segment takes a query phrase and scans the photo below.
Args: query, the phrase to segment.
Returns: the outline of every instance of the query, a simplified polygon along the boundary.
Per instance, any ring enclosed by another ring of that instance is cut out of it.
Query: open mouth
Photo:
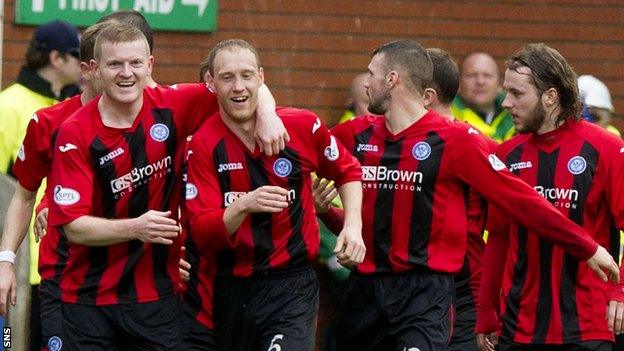
[[[117,85],[118,87],[123,88],[129,88],[134,86],[135,84],[135,82],[118,82]]]
[[[247,101],[248,99],[248,97],[233,97],[232,99],[231,97],[231,101],[235,102],[236,103],[243,103]]]

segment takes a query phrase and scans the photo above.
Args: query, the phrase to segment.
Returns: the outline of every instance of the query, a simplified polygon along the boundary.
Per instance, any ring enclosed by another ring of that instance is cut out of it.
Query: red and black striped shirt
[[[512,222],[498,209],[489,222],[490,236],[487,249],[479,315],[478,330],[497,330],[496,307],[500,301],[500,318],[503,336],[516,343],[539,344],[561,344],[592,340],[613,340],[613,333],[608,330],[605,314],[612,285],[602,281],[589,267],[550,242],[531,235],[532,229]],[[569,120],[560,128],[542,135],[520,135],[502,144],[498,153],[510,169],[565,216],[584,228],[596,242],[609,250],[614,258],[619,256],[619,228],[624,228],[624,142],[597,126],[586,122]],[[498,293],[502,274],[502,296]]]
[[[497,157],[491,153],[489,143],[472,127],[449,119],[430,111],[412,125],[397,135],[393,135],[386,127],[383,117],[362,116],[336,126],[332,132],[362,164],[364,197],[363,202],[363,235],[367,251],[364,262],[356,269],[362,274],[402,272],[424,267],[437,272],[456,273],[460,271],[467,245],[467,216],[466,205],[468,188],[472,187],[489,201],[513,213],[516,219],[542,235],[559,242],[578,257],[589,258],[598,247],[579,227],[568,221],[546,201],[520,180],[511,174]],[[535,221],[536,214],[546,214],[543,220]]]
[[[274,156],[267,156],[256,150],[252,152],[228,129],[219,115],[213,117],[194,135],[190,149],[186,203],[190,227],[189,238],[193,240],[201,258],[206,253],[216,251],[217,273],[224,276],[248,277],[257,274],[270,274],[275,271],[305,267],[318,256],[320,238],[311,186],[311,173],[316,172],[321,176],[335,180],[337,187],[348,182],[361,180],[360,164],[331,136],[328,130],[312,112],[290,108],[281,108],[276,111],[283,121],[291,139],[284,150]],[[264,185],[279,186],[288,190],[289,207],[278,213],[250,213],[234,234],[229,235],[222,220],[225,208],[242,195]]]
[[[50,190],[50,225],[60,227],[86,215],[112,219],[138,217],[149,210],[172,211],[172,218],[177,220],[180,196],[179,165],[176,161],[176,149],[183,145],[187,135],[192,134],[210,114],[219,109],[216,97],[203,84],[182,84],[168,87],[149,88],[144,90],[142,107],[131,128],[121,129],[108,127],[103,124],[98,108],[98,97],[77,112],[64,123],[59,132],[54,152]],[[178,269],[180,237],[170,246],[145,243],[135,240],[103,247],[93,247],[69,243],[69,259],[61,277],[62,300],[66,302],[101,305],[155,301],[172,293],[179,282]]]
[[[75,112],[82,107],[81,96],[77,95],[52,106],[44,108],[36,112],[30,121],[23,141],[22,148],[12,170],[20,185],[25,189],[34,192],[38,190],[44,178],[48,177],[51,167],[54,142],[61,124]],[[67,243],[66,238],[60,235],[56,228],[51,227],[47,229],[46,235],[41,239],[39,249],[38,269],[42,279],[49,279],[60,275],[67,259]],[[46,186],[46,192],[49,186]]]

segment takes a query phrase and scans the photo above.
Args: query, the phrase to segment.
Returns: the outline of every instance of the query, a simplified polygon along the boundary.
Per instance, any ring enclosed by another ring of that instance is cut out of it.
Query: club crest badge
[[[169,134],[169,128],[165,125],[161,123],[158,123],[153,125],[150,129],[150,136],[156,141],[162,142],[164,141],[168,138]]]
[[[274,162],[273,166],[273,170],[275,174],[281,177],[286,177],[292,172],[292,168],[293,168],[292,164],[288,159],[284,158],[279,158]]]
[[[412,149],[412,154],[414,158],[420,161],[422,161],[426,159],[430,156],[431,152],[431,146],[427,143],[423,141],[415,144]]]
[[[585,171],[587,164],[586,160],[583,157],[579,156],[575,156],[570,159],[567,165],[568,170],[573,174],[576,175],[583,173]]]

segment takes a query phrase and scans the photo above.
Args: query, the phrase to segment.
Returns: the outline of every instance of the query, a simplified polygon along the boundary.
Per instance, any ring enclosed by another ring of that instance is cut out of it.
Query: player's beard
[[[369,103],[367,108],[370,113],[378,115],[384,115],[387,110],[387,103],[391,98],[389,90],[385,90],[382,94],[374,97],[370,95],[370,89],[369,92]]]
[[[546,118],[546,112],[543,107],[540,101],[538,101],[533,109],[529,114],[530,118],[519,128],[518,128],[517,132],[521,134],[532,133],[537,132],[543,125]]]

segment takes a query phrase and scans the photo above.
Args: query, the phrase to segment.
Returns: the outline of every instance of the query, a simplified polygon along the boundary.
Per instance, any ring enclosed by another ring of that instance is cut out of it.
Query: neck
[[[83,106],[85,105],[95,98],[95,97],[99,95],[94,90],[90,88],[89,83],[86,83],[84,86],[83,91],[80,97],[81,103]]]
[[[388,129],[392,134],[398,134],[421,119],[427,112],[421,99],[412,94],[406,98],[390,98],[390,106],[385,114],[385,122]]]
[[[253,152],[255,149],[255,144],[256,146],[254,135],[256,117],[255,115],[246,121],[240,122],[235,121],[220,108],[220,115],[224,123],[230,131],[236,135],[243,143],[249,151]]]
[[[557,123],[557,116],[559,115],[560,111],[560,109],[558,105],[557,107],[556,107],[550,111],[546,111],[546,117],[543,124],[542,125],[536,132],[536,134],[541,135],[552,131],[556,129],[561,126]]]
[[[61,89],[63,88],[63,84],[59,81],[58,76],[54,69],[49,66],[47,66],[37,70],[37,74],[45,80],[51,84],[51,90],[57,97],[60,96]]]
[[[159,85],[153,79],[151,75],[148,75],[147,78],[146,86],[150,88],[155,88]]]
[[[143,105],[143,95],[141,94],[137,100],[131,103],[122,103],[112,100],[105,92],[98,103],[98,108],[101,115],[102,121],[106,126],[116,128],[131,128]]]
[[[430,110],[432,110],[442,116],[447,117],[451,120],[455,119],[454,118],[452,114],[450,105],[447,105],[439,103],[435,103],[435,104],[430,105]]]

